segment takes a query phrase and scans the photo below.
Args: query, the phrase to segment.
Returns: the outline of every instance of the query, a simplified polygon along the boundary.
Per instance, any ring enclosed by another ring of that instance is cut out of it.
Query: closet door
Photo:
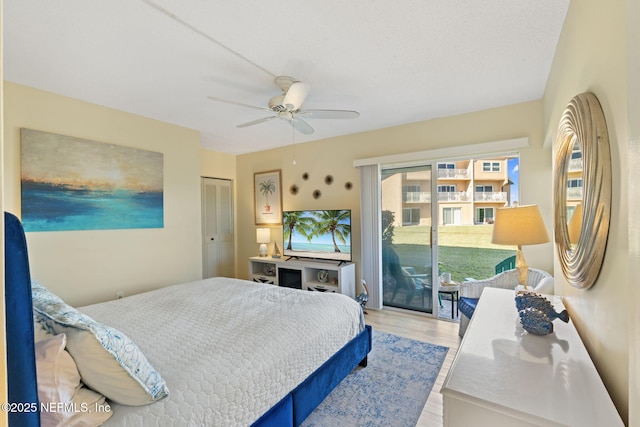
[[[229,277],[234,277],[234,240],[232,190],[232,184],[229,180],[210,178],[202,178],[202,202],[203,256],[203,278],[220,276]]]

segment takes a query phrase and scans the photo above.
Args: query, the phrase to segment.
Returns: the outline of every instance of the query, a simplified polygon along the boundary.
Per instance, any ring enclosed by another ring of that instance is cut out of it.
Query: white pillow
[[[547,277],[543,279],[534,287],[534,291],[537,293],[545,295],[553,295],[554,293],[554,281],[553,277]]]
[[[66,334],[58,334],[35,343],[38,390],[38,395],[41,402],[70,402],[77,391],[80,387],[81,378],[73,358],[65,351],[66,341]]]
[[[67,350],[74,359],[82,378],[83,383],[115,402],[125,405],[138,406],[151,403],[168,395],[168,388],[160,375],[151,365],[136,344],[120,331],[99,323],[65,303],[58,297],[44,287],[33,279],[32,286],[33,309],[39,322],[48,330],[56,334],[67,334]]]
[[[65,349],[66,341],[66,334],[58,334],[37,342],[35,346],[38,389],[38,396],[40,403],[40,418],[42,427],[51,427],[63,425],[97,426],[102,424],[113,415],[110,406],[106,404],[104,396],[82,386],[79,373],[73,359]]]
[[[99,426],[106,422],[113,414],[111,407],[106,401],[105,397],[94,391],[88,388],[83,386],[78,391],[74,397],[72,408],[75,408],[65,426]],[[43,423],[41,427],[47,427]]]

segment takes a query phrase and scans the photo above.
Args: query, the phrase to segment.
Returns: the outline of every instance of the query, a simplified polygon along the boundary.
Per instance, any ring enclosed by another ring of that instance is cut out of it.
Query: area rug
[[[367,368],[358,368],[343,380],[303,423],[302,427],[365,426],[392,426],[396,427],[415,426],[447,354],[448,348],[373,330],[372,350],[369,355]]]

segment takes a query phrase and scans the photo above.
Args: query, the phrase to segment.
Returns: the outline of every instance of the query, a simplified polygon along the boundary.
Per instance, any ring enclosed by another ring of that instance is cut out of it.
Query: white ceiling
[[[353,120],[307,119],[316,132],[310,136],[295,132],[295,143],[366,131],[528,101],[542,97],[559,36],[570,0],[323,0],[248,0],[236,1],[204,0],[4,0],[4,72],[6,80],[201,131],[201,146],[222,152],[243,153],[292,144],[292,129],[285,121],[275,120],[243,129],[235,125],[271,115],[259,110],[211,101],[207,95],[265,107],[269,98],[281,92],[273,81],[275,75],[290,75],[312,87],[303,107],[307,108],[359,110],[361,117]]]

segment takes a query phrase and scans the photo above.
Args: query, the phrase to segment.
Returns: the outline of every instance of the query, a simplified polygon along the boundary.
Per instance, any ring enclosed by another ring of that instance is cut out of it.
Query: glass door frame
[[[410,310],[419,314],[438,319],[440,306],[438,302],[439,276],[437,239],[439,215],[439,208],[437,192],[438,188],[438,160],[434,159],[417,162],[412,162],[405,164],[380,164],[380,186],[382,187],[382,181],[383,171],[391,171],[395,169],[406,169],[414,167],[423,167],[431,173],[430,186],[431,200],[429,204],[431,219],[429,230],[430,237],[429,242],[431,257],[430,261],[431,265],[431,294],[432,308],[431,313],[424,311],[416,310],[406,307],[397,307],[403,309]],[[383,302],[383,306],[392,307],[384,304],[384,298],[382,298]],[[380,213],[382,213],[382,201],[380,207]],[[402,211],[400,221],[403,222]],[[380,194],[382,197],[382,188]]]

